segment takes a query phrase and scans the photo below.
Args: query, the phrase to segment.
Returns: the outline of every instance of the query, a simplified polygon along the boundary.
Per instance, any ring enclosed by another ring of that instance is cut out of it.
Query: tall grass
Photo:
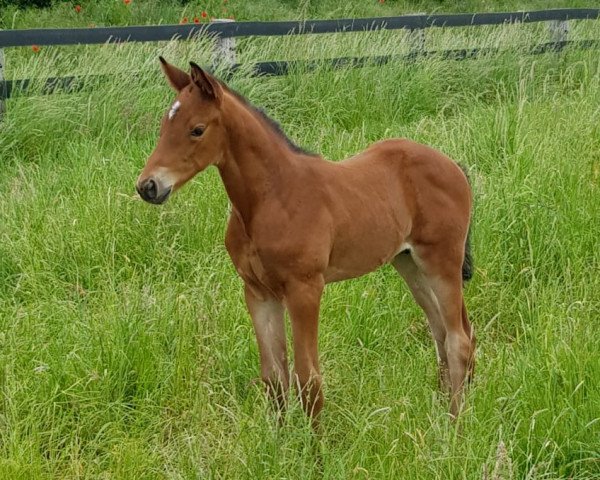
[[[507,53],[474,61],[450,62],[438,59],[352,70],[295,71],[283,78],[249,78],[242,72],[233,78],[232,85],[271,113],[297,142],[336,161],[382,138],[404,136],[438,147],[470,169],[476,202],[473,226],[476,274],[465,293],[478,338],[477,377],[468,395],[466,409],[456,425],[447,419],[447,399],[437,392],[434,348],[422,314],[393,270],[387,267],[360,279],[328,286],[323,300],[320,343],[326,393],[322,436],[316,442],[295,401],[282,428],[277,427],[261,388],[250,381],[258,375],[258,355],[239,280],[222,245],[229,204],[216,171],[206,171],[160,209],[139,202],[132,184],[157,140],[158,122],[173,95],[158,72],[157,54],[184,66],[190,58],[207,64],[211,48],[202,42],[43,49],[38,56],[15,51],[8,74],[15,78],[61,74],[115,72],[113,79],[76,94],[13,97],[0,129],[0,389],[0,478],[442,478],[599,478],[600,472],[600,338],[597,331],[600,306],[600,201],[600,63],[595,52],[574,51],[530,57],[515,45],[546,41],[542,29],[508,27],[485,30],[436,33],[429,41],[441,44],[502,44]],[[307,58],[408,49],[401,34],[375,33],[250,41],[241,45],[242,59]],[[596,37],[598,26],[583,23],[575,35]]]
[[[191,23],[196,16],[200,22],[208,21],[211,17],[220,18],[235,17],[238,21],[319,18],[341,18],[387,16],[426,12],[430,13],[527,10],[558,8],[596,8],[598,3],[591,0],[506,0],[499,2],[484,0],[370,0],[358,1],[336,0],[262,0],[258,1],[236,0],[158,0],[152,1],[132,0],[127,4],[122,0],[78,0],[72,1],[54,0],[52,8],[44,9],[18,9],[14,6],[5,7],[2,0],[0,4],[0,28],[80,27],[131,24],[179,23],[185,19]],[[202,12],[206,12],[206,17],[202,17]],[[15,1],[7,0],[14,5]],[[76,10],[76,5],[82,8]]]

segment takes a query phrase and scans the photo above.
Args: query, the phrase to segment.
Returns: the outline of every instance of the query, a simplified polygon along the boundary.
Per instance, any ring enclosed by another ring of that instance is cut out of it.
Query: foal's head
[[[219,163],[223,154],[224,138],[225,133],[221,121],[221,105],[223,97],[223,89],[218,81],[195,64],[191,62],[191,70],[189,74],[169,64],[160,56],[162,69],[171,85],[178,94],[174,102],[162,120],[158,144],[148,160],[137,181],[136,188],[141,197],[148,202],[158,204],[165,202],[171,193],[180,187],[198,173],[210,165]]]

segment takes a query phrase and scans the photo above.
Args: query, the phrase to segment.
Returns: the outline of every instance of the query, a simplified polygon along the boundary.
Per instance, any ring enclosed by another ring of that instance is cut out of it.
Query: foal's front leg
[[[281,301],[271,298],[259,298],[255,295],[250,287],[246,284],[245,289],[246,303],[252,319],[259,349],[261,369],[261,377],[266,385],[268,394],[280,412],[285,410],[289,385],[289,378],[284,317],[284,307]]]
[[[319,365],[318,350],[318,328],[320,301],[324,287],[324,279],[320,276],[313,279],[300,282],[296,281],[289,282],[286,288],[285,302],[290,315],[293,335],[294,353],[294,368],[303,408],[308,415],[315,421],[323,406],[322,382]]]

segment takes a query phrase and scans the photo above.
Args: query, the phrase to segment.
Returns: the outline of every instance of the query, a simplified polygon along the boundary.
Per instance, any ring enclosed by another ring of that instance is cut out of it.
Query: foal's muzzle
[[[142,199],[153,204],[162,204],[167,200],[172,190],[172,187],[162,188],[159,181],[153,178],[149,178],[136,184],[136,189]]]

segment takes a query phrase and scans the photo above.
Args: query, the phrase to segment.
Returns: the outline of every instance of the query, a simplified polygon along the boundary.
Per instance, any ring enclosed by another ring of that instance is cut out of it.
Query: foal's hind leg
[[[462,393],[467,374],[472,369],[474,348],[470,334],[471,330],[466,331],[462,316],[463,305],[462,288],[462,279],[459,274],[456,278],[447,277],[434,279],[431,283],[438,300],[447,331],[445,346],[448,359],[449,373],[451,384],[451,391],[452,395],[450,413],[455,416],[459,413],[462,401]]]
[[[471,326],[468,319],[463,297],[462,271],[463,253],[462,248],[452,248],[452,243],[448,240],[444,244],[430,245],[415,249],[417,263],[438,302],[440,315],[446,330],[446,336],[444,344],[446,353],[452,394],[450,411],[455,417],[459,412],[461,406],[463,386],[468,375],[472,370],[474,365],[474,340]]]
[[[447,366],[451,395],[450,413],[455,416],[459,413],[465,380],[472,371],[474,364],[474,340],[463,299],[462,284],[462,271],[463,253],[461,248],[451,249],[451,243],[448,241],[443,244],[414,247],[411,253],[412,263],[403,258],[405,254],[398,255],[393,263],[406,280],[417,301],[426,312],[438,349],[441,369]]]
[[[440,311],[440,307],[436,297],[431,288],[425,275],[418,267],[410,254],[407,252],[396,256],[392,262],[392,264],[404,279],[409,287],[417,303],[422,309],[425,312],[436,347],[439,372],[439,379],[440,387],[445,390],[450,391],[450,380],[448,374],[448,360],[445,347],[446,333],[446,328]]]

